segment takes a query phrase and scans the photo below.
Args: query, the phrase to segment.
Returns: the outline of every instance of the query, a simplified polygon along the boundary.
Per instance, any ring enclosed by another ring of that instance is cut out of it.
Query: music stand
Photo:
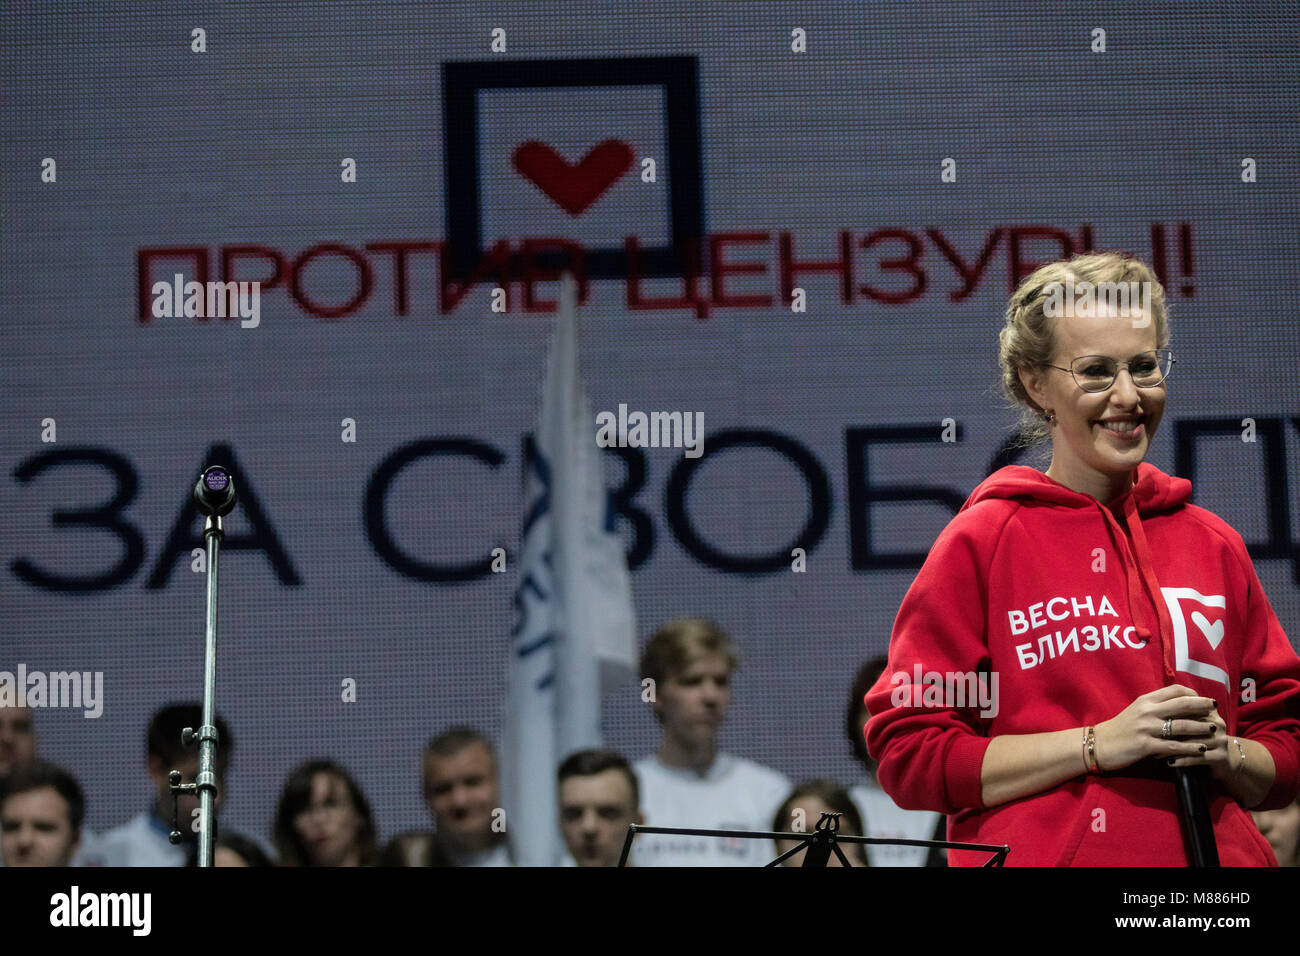
[[[1008,845],[993,845],[944,841],[874,838],[838,834],[840,812],[823,812],[813,831],[801,833],[785,833],[781,832],[644,826],[630,823],[618,866],[626,867],[634,837],[639,833],[751,839],[794,839],[801,842],[764,866],[774,867],[803,849],[807,850],[802,866],[827,866],[831,853],[835,854],[844,867],[850,865],[837,844],[844,842],[866,845],[916,846],[989,852],[993,856],[982,866],[989,867],[1002,867],[1010,850]]]

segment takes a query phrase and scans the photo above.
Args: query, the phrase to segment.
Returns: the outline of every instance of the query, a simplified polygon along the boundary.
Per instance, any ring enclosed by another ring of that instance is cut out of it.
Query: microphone
[[[1220,863],[1209,810],[1209,767],[1174,767],[1179,807],[1179,814],[1185,846],[1191,867],[1220,867]]]
[[[227,469],[219,465],[213,465],[204,470],[196,483],[193,494],[199,509],[202,514],[210,518],[221,517],[229,513],[234,509],[237,499],[232,477]]]

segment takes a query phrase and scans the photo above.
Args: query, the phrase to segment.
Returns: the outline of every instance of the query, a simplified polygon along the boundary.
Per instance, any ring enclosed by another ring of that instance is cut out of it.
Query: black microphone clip
[[[205,469],[200,475],[193,492],[195,500],[201,513],[210,518],[224,516],[234,509],[237,499],[232,476],[224,466],[214,465]]]

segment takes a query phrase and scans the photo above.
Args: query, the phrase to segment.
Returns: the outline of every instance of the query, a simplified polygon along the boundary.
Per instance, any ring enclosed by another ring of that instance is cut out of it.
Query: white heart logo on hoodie
[[[1217,649],[1224,636],[1224,620],[1215,621],[1213,625],[1198,611],[1193,611],[1190,618],[1199,628],[1213,649]]]
[[[1229,673],[1216,663],[1200,660],[1193,656],[1190,623],[1195,623],[1213,650],[1217,650],[1224,640],[1227,609],[1227,595],[1203,594],[1191,587],[1162,587],[1173,627],[1173,640],[1175,656],[1175,670],[1221,683],[1229,693],[1233,693]],[[1189,615],[1182,602],[1193,603],[1204,608],[1223,609],[1224,615],[1212,625],[1200,610],[1190,609]]]

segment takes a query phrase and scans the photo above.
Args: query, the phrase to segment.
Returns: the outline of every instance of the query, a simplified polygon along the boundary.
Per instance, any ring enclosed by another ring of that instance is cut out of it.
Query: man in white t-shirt
[[[866,782],[849,788],[849,794],[863,818],[865,836],[874,838],[924,840],[947,840],[944,815],[930,811],[905,810],[897,806],[889,795],[876,784],[874,776],[875,763],[866,750],[863,729],[869,715],[863,699],[887,666],[887,657],[879,656],[864,663],[856,676],[850,695],[846,717],[846,732],[856,758],[863,764],[868,774]],[[925,847],[873,845],[866,847],[870,866],[946,866],[946,851]]]
[[[634,764],[640,786],[642,811],[647,825],[716,829],[768,830],[776,810],[793,788],[786,775],[745,758],[718,752],[717,739],[730,702],[730,676],[739,664],[737,650],[726,633],[714,622],[697,618],[682,618],[664,624],[648,643],[641,661],[642,679],[649,679],[650,704],[663,733],[657,751]],[[642,834],[634,842],[632,860],[638,866],[761,866],[774,858],[771,840]]]

